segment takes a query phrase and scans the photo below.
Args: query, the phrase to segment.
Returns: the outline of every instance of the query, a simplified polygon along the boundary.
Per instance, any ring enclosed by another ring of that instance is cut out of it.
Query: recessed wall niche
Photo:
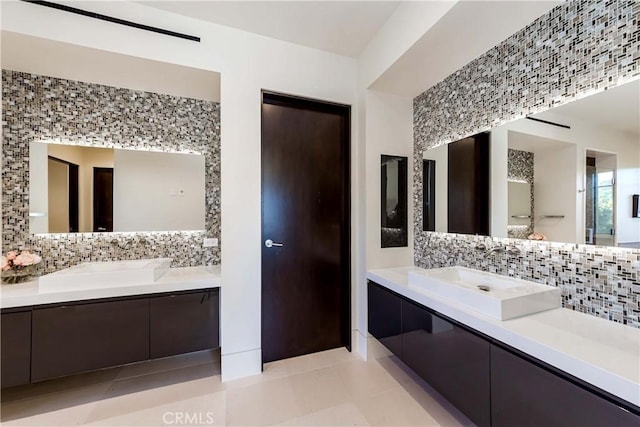
[[[29,248],[44,255],[44,274],[85,261],[100,261],[154,257],[172,257],[174,266],[210,265],[220,263],[220,247],[203,249],[202,245],[204,236],[220,237],[220,106],[218,102],[113,87],[2,69],[3,128],[2,191],[2,249]],[[202,154],[205,158],[205,230],[197,232],[82,233],[43,235],[35,235],[29,232],[29,144],[34,141],[44,141],[85,146]]]

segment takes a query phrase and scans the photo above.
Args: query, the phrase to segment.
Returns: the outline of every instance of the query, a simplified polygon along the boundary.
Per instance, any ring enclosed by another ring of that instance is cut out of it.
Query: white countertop
[[[420,292],[408,287],[408,272],[412,270],[423,270],[417,267],[399,267],[367,271],[367,278],[421,304],[441,313],[501,342],[513,347],[625,400],[640,407],[640,329],[634,328],[582,313],[563,308],[554,309],[518,318],[502,321],[484,315],[454,301],[445,299],[434,294]]]
[[[0,308],[9,308],[45,304],[127,296],[208,288],[221,287],[220,274],[220,265],[216,266],[206,266],[171,268],[154,283],[141,285],[103,288],[99,287],[80,290],[41,293],[39,289],[38,279],[19,284],[3,284],[0,288]]]

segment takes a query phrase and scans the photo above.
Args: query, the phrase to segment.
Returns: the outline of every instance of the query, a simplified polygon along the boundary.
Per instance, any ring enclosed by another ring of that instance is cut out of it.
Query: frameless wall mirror
[[[381,156],[381,247],[404,247],[408,245],[407,219],[407,169],[408,161],[407,157],[384,155]]]
[[[115,149],[32,142],[29,155],[30,203],[30,231],[35,234],[52,233],[204,230],[205,226],[205,159],[203,155]]]
[[[640,188],[640,79],[620,86],[492,129],[489,135],[490,185],[489,234],[495,237],[528,238],[570,243],[640,248],[640,218],[634,217],[633,201]],[[425,150],[423,159],[434,161],[435,185],[429,192],[435,204],[435,222],[427,229],[428,208],[425,203],[423,223],[426,231],[453,232],[445,219],[451,216],[452,198],[464,203],[464,192],[452,191],[451,184],[447,177],[451,177],[453,164],[462,166],[462,158],[457,153],[453,163],[451,149],[457,142]],[[425,174],[423,191],[433,184]],[[486,162],[482,156],[479,161]]]

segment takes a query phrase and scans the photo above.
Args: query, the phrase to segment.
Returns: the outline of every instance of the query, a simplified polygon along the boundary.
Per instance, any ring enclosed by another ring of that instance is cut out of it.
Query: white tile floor
[[[369,361],[364,361],[342,348],[267,364],[262,375],[225,383],[220,380],[219,352],[203,352],[100,371],[8,390],[2,393],[1,420],[3,425],[48,426],[90,425],[111,426],[213,425],[246,426],[280,425],[285,426],[453,426],[473,424],[407,369],[374,340],[370,340]]]

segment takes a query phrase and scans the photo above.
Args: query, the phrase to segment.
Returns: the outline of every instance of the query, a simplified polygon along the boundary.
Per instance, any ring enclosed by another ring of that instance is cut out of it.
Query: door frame
[[[261,169],[260,173],[261,203],[260,211],[261,215],[261,236],[259,244],[263,245],[264,238],[263,223],[264,169],[262,168],[263,148],[262,136],[263,132],[262,110],[265,103],[269,104],[295,108],[303,108],[317,111],[337,113],[343,116],[346,122],[344,131],[343,158],[342,171],[345,178],[345,185],[343,197],[343,203],[344,209],[340,218],[344,228],[341,238],[341,263],[344,267],[341,282],[342,323],[341,328],[341,338],[343,346],[350,352],[352,351],[352,339],[351,335],[352,325],[351,258],[351,142],[351,106],[324,100],[310,98],[262,89],[260,101],[261,113]],[[262,261],[261,255],[261,335],[265,319],[262,308],[263,294]]]
[[[79,165],[53,156],[47,155],[48,160],[54,161],[66,165],[68,173],[68,181],[67,190],[69,198],[68,204],[69,224],[69,233],[78,233],[79,231]]]
[[[102,167],[94,166],[92,170],[92,232],[113,232],[113,183],[114,167]],[[96,172],[107,171],[105,170],[111,171],[112,179],[112,213],[111,218],[112,224],[112,229],[100,231],[96,230],[97,210],[98,199],[95,195],[99,192],[97,187],[98,183],[96,179]]]
[[[613,229],[615,230],[613,236],[613,245],[610,247],[618,247],[618,208],[617,204],[618,198],[618,186],[619,158],[620,156],[618,152],[611,151],[599,148],[591,148],[591,146],[585,146],[582,151],[582,155],[579,161],[579,170],[582,174],[581,184],[582,190],[582,202],[580,203],[581,217],[578,229],[579,230],[578,237],[578,244],[585,244],[586,238],[586,212],[587,208],[586,203],[586,164],[585,160],[588,156],[588,152],[595,152],[607,155],[615,156],[614,182],[613,189]],[[596,233],[594,229],[594,239]],[[576,152],[580,153],[579,148]],[[595,245],[598,246],[597,242]]]

